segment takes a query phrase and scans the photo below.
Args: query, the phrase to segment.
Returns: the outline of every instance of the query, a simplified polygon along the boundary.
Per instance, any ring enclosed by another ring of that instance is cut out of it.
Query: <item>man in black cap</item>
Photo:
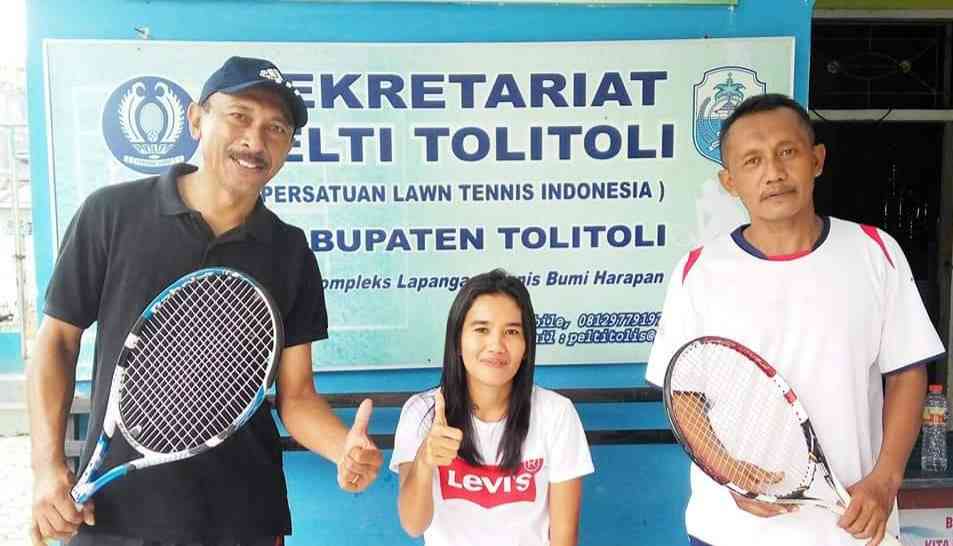
[[[341,423],[313,387],[310,343],[327,337],[327,319],[320,271],[302,230],[284,223],[263,205],[259,192],[281,169],[292,146],[293,132],[307,123],[307,110],[301,97],[272,62],[233,56],[207,80],[198,103],[191,104],[187,114],[191,135],[200,142],[202,167],[178,163],[163,175],[102,188],[87,197],[65,234],[46,296],[45,310],[28,379],[34,485],[32,541],[35,546],[47,539],[70,540],[70,545],[211,545],[274,546],[292,531],[277,428],[267,407],[262,407],[245,426],[216,448],[187,460],[149,468],[110,483],[79,511],[69,495],[74,478],[63,457],[65,424],[73,393],[75,369],[82,331],[97,322],[91,413],[83,466],[102,427],[110,382],[125,335],[141,311],[154,296],[179,276],[202,267],[227,266],[249,273],[270,291],[282,315],[286,340],[277,375],[277,408],[287,429],[299,443],[337,463],[339,487],[350,492],[363,491],[376,477],[382,458],[366,433],[372,403],[365,399],[350,430]],[[103,464],[106,469],[136,457],[130,446],[117,434]]]

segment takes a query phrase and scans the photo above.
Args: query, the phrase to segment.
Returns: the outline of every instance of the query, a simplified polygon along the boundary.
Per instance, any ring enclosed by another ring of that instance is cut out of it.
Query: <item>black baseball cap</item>
[[[217,92],[222,92],[228,94],[237,94],[244,90],[254,87],[262,87],[274,89],[284,101],[292,114],[295,128],[300,128],[306,125],[308,120],[308,112],[300,93],[272,62],[262,59],[234,56],[226,60],[222,66],[210,76],[203,87],[199,103],[203,105],[211,95]]]

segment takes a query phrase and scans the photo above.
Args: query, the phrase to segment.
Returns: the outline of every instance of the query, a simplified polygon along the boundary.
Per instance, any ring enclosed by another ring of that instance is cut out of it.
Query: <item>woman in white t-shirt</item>
[[[577,542],[582,476],[594,472],[583,428],[571,400],[533,384],[536,340],[535,316],[527,289],[519,279],[499,269],[470,278],[461,288],[450,309],[447,325],[441,386],[410,397],[401,411],[390,468],[401,476],[398,504],[401,524],[410,536],[424,535],[427,546],[491,545],[496,546],[574,546]]]

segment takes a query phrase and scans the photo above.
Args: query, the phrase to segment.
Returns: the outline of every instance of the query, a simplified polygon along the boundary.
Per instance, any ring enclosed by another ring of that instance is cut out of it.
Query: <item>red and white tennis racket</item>
[[[752,350],[730,339],[710,336],[695,339],[682,346],[670,361],[664,381],[663,398],[674,435],[693,462],[714,480],[740,495],[763,502],[778,504],[815,505],[842,515],[850,502],[850,495],[831,470],[806,412],[795,393],[773,367]],[[887,532],[880,544],[886,546],[901,546],[900,542]],[[829,488],[830,498],[819,495]],[[823,482],[815,480],[819,472]]]

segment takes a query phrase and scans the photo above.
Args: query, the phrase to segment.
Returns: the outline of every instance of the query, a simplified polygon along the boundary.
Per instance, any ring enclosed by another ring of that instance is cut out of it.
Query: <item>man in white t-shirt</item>
[[[808,114],[798,103],[783,95],[760,95],[745,100],[723,124],[720,143],[724,169],[718,174],[724,188],[743,202],[752,222],[690,252],[679,262],[670,278],[660,331],[654,344],[646,373],[648,382],[661,387],[668,362],[680,345],[704,334],[738,339],[773,364],[797,392],[812,421],[834,473],[847,485],[853,499],[842,518],[820,508],[770,505],[734,495],[691,465],[692,494],[686,510],[686,526],[693,544],[720,546],[878,544],[886,532],[898,535],[896,498],[909,454],[918,433],[926,382],[925,364],[945,352],[926,313],[907,262],[897,242],[876,228],[816,215],[813,200],[814,180],[824,167],[825,147],[816,143]]]

